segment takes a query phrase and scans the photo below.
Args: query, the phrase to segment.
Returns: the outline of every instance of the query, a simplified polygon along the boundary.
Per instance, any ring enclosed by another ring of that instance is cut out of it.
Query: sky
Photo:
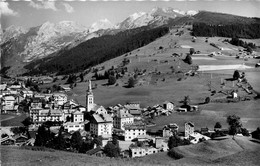
[[[0,0],[0,16],[2,29],[4,29],[12,25],[19,26],[26,28],[38,26],[47,21],[54,23],[62,21],[74,21],[87,27],[98,20],[106,18],[115,24],[122,21],[132,14],[138,12],[149,12],[155,7],[170,7],[185,11],[190,10],[197,10],[195,11],[204,10],[232,14],[249,17],[260,17],[260,0],[167,0],[156,1],[154,0],[140,0],[130,1],[132,0],[119,1],[111,0],[95,1],[65,0],[52,1],[42,0],[34,0],[28,1],[22,0],[10,1]]]

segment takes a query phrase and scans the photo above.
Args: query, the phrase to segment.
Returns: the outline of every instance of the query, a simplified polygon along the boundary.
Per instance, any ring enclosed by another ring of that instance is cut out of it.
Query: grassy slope
[[[51,151],[35,151],[20,149],[17,147],[0,146],[1,153],[1,165],[17,165],[21,166],[26,165],[81,165],[124,165],[128,166],[133,165],[143,166],[144,165],[258,165],[260,157],[258,151],[259,153],[260,144],[251,141],[252,139],[248,137],[238,137],[238,135],[234,141],[229,136],[226,140],[216,141],[212,141],[210,140],[196,145],[192,145],[184,146],[176,148],[177,151],[185,155],[185,157],[179,160],[174,160],[169,157],[166,152],[146,156],[142,158],[128,159],[119,159],[101,158],[90,156],[83,154],[72,153],[59,151],[49,152]]]
[[[194,47],[196,51],[199,50],[203,53],[208,53],[214,51],[221,51],[209,45],[210,42],[214,42],[220,46],[230,48],[238,48],[232,45],[221,42],[225,38],[217,38],[219,37],[210,38],[208,43],[205,43],[205,38],[197,38],[195,43],[191,41],[191,37],[185,29],[185,33],[182,37],[171,35],[167,35],[155,41],[148,45],[134,51],[125,58],[131,59],[131,63],[127,66],[129,71],[132,72],[136,67],[140,69],[147,69],[146,75],[141,78],[145,81],[144,85],[133,88],[126,88],[122,87],[127,83],[128,76],[122,79],[118,80],[119,86],[102,86],[107,83],[107,80],[93,81],[93,85],[97,84],[98,88],[94,89],[95,103],[107,106],[111,106],[119,103],[124,104],[127,102],[136,101],[140,102],[142,106],[152,106],[156,104],[160,104],[166,100],[173,101],[176,105],[180,105],[179,101],[183,99],[185,95],[189,95],[193,103],[195,104],[203,102],[206,97],[211,95],[208,85],[208,81],[211,80],[212,84],[220,90],[220,84],[221,78],[231,78],[234,70],[213,72],[212,79],[210,79],[210,74],[205,74],[193,77],[189,77],[185,80],[180,81],[176,81],[179,76],[171,74],[171,66],[177,66],[180,64],[181,68],[188,68],[186,64],[183,63],[176,58],[171,57],[173,52],[186,54],[190,49],[178,48],[174,48],[175,42],[177,46],[186,45]],[[161,129],[162,126],[169,123],[178,123],[181,130],[185,121],[194,121],[197,130],[205,126],[212,128],[217,121],[220,121],[224,127],[227,127],[226,120],[227,115],[236,114],[242,118],[243,125],[250,130],[255,130],[259,125],[259,121],[260,115],[259,111],[260,105],[259,101],[245,101],[247,102],[231,103],[213,103],[206,105],[201,105],[203,111],[195,115],[191,114],[173,114],[167,117],[159,117],[154,121],[158,124],[151,129]],[[259,60],[251,59],[246,61],[232,57],[213,57],[218,60],[193,60],[194,64],[202,65],[233,64],[244,64],[252,66]],[[71,97],[75,99],[82,104],[85,105],[85,93],[87,89],[87,82],[79,83],[72,91]],[[122,56],[108,61],[99,65],[99,66],[103,66],[107,69],[114,65],[120,64],[125,56],[123,54]],[[156,68],[163,73],[160,76],[156,75],[147,74],[155,70]],[[232,82],[226,82],[226,89],[232,88]],[[236,54],[238,51],[233,50],[225,52],[225,54]],[[170,63],[157,63],[162,60],[168,60]],[[246,93],[240,90],[239,95],[245,94]],[[90,74],[84,79],[88,79],[92,76]],[[162,50],[157,49],[161,46],[165,48]],[[254,69],[256,73],[259,73],[259,69]],[[221,94],[218,94],[214,97],[221,97]],[[166,82],[161,80],[166,77]],[[158,62],[152,62],[155,58]],[[173,34],[177,30],[172,30]],[[158,79],[157,83],[154,82]]]

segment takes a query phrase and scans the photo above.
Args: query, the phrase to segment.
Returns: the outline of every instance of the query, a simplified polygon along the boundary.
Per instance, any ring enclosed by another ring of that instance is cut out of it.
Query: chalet
[[[21,145],[24,144],[28,141],[28,137],[23,135],[17,135],[13,137],[15,141],[16,146],[17,145]]]
[[[86,152],[87,155],[95,156],[102,157],[106,155],[103,153],[103,149],[99,146]]]
[[[107,110],[102,106],[98,105],[95,105],[91,111],[92,111],[97,114],[107,114]]]
[[[12,138],[12,137],[6,136],[8,137],[1,138],[1,145],[14,145],[15,143],[15,139]]]
[[[97,136],[101,136],[105,138],[110,138],[112,135],[113,124],[113,120],[111,116],[107,114],[93,114],[93,116],[90,122],[90,132],[95,135]]]
[[[63,109],[69,109],[79,106],[79,104],[75,101],[72,99],[70,100],[68,100],[68,101],[64,103],[63,107],[65,108]]]
[[[163,104],[163,108],[166,110],[170,110],[170,111],[174,110],[174,103],[167,101],[166,100]]]
[[[195,129],[194,123],[190,122],[186,122],[185,125],[185,136],[187,139],[190,135],[194,134],[194,127]]]
[[[134,158],[137,157],[141,157],[152,154],[157,153],[158,153],[158,150],[156,148],[152,147],[131,147],[130,149],[129,147],[130,153],[130,157]]]
[[[60,88],[66,92],[72,91],[71,90],[70,85],[60,85]]]

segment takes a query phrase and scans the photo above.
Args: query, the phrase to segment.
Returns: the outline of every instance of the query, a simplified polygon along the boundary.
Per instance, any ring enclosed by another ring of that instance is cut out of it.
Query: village
[[[27,118],[23,120],[24,127],[1,127],[1,145],[22,146],[44,146],[54,148],[53,144],[49,145],[48,142],[59,139],[65,140],[55,149],[85,153],[89,155],[130,158],[141,157],[155,153],[166,152],[169,150],[169,139],[177,136],[179,141],[178,145],[196,144],[219,136],[224,136],[228,134],[228,129],[224,129],[218,121],[212,130],[205,126],[199,130],[195,130],[195,124],[190,121],[185,121],[181,124],[177,124],[173,121],[159,130],[153,132],[147,128],[156,124],[151,121],[154,117],[167,116],[180,112],[194,112],[199,111],[199,106],[190,104],[189,96],[185,96],[182,106],[178,107],[172,102],[168,101],[145,108],[141,108],[138,102],[127,103],[124,105],[119,104],[105,108],[104,106],[95,104],[92,82],[89,79],[85,94],[86,98],[86,107],[78,103],[72,99],[68,99],[66,92],[71,90],[63,87],[63,91],[51,93],[40,93],[28,89],[23,81],[17,81],[7,84],[1,84],[1,115],[16,114],[21,114],[22,110],[28,109]],[[238,98],[237,94],[233,92],[231,98]],[[247,129],[242,135],[249,135]],[[180,126],[185,129],[182,131],[178,130]],[[45,136],[49,134],[53,136]]]

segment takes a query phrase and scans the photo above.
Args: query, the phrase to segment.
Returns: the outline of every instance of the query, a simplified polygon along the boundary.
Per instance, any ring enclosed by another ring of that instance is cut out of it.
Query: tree
[[[62,125],[59,130],[58,136],[54,139],[55,150],[56,149],[61,150],[65,150],[66,148],[66,142],[62,134],[63,131],[64,133],[64,128]]]
[[[104,139],[100,136],[96,137],[95,137],[93,141],[93,143],[97,145],[98,146],[102,146],[102,139]]]
[[[190,65],[192,64],[192,59],[190,54],[188,54],[184,60],[184,62],[185,62]]]
[[[116,77],[112,75],[109,75],[108,82],[109,85],[114,85],[116,82]]]
[[[93,142],[89,141],[85,142],[84,141],[79,149],[79,153],[85,153],[90,150],[94,148],[94,146]]]
[[[82,73],[78,76],[80,77],[80,81],[83,82],[84,80],[84,74]]]
[[[128,81],[128,87],[131,88],[135,86],[136,82],[136,80],[132,77],[130,77]]]
[[[241,130],[242,124],[239,116],[235,115],[229,115],[227,118],[227,122],[229,125],[230,126],[229,131],[230,134],[233,135],[233,140],[234,138],[234,136]]]
[[[206,97],[205,100],[205,104],[208,104],[210,101],[210,97]]]
[[[190,55],[193,55],[195,53],[195,49],[194,48],[190,48]]]
[[[112,157],[118,157],[120,153],[120,149],[119,146],[115,145],[111,142],[108,142],[104,148],[104,152],[107,156]]]
[[[252,138],[257,139],[259,139],[260,141],[260,128],[259,127],[254,131],[252,133]]]
[[[26,117],[28,118],[25,118],[22,122],[23,125],[27,127],[32,124],[33,124],[32,119],[30,117]]]
[[[117,146],[119,145],[118,136],[114,135],[112,137],[112,143]]]
[[[178,133],[173,133],[173,136],[170,137],[168,142],[168,146],[170,150],[171,149],[178,146],[183,145],[189,145],[190,143],[190,141],[185,139],[182,140],[177,134]]]
[[[45,126],[44,125],[40,125],[42,126],[39,126],[36,137],[35,144],[33,145],[38,146],[47,146],[47,145],[51,140],[52,142],[52,139],[51,134],[49,129],[46,130]]]
[[[235,70],[233,74],[233,79],[236,80],[239,78],[240,78],[240,74],[238,70]]]
[[[185,96],[183,101],[184,105],[190,105],[190,99],[189,95],[187,96]]]
[[[77,131],[73,133],[71,139],[71,147],[76,150],[78,151],[83,142],[82,137],[79,131]]]
[[[214,125],[214,129],[221,129],[222,127],[221,123],[220,122],[216,122],[215,127]]]

